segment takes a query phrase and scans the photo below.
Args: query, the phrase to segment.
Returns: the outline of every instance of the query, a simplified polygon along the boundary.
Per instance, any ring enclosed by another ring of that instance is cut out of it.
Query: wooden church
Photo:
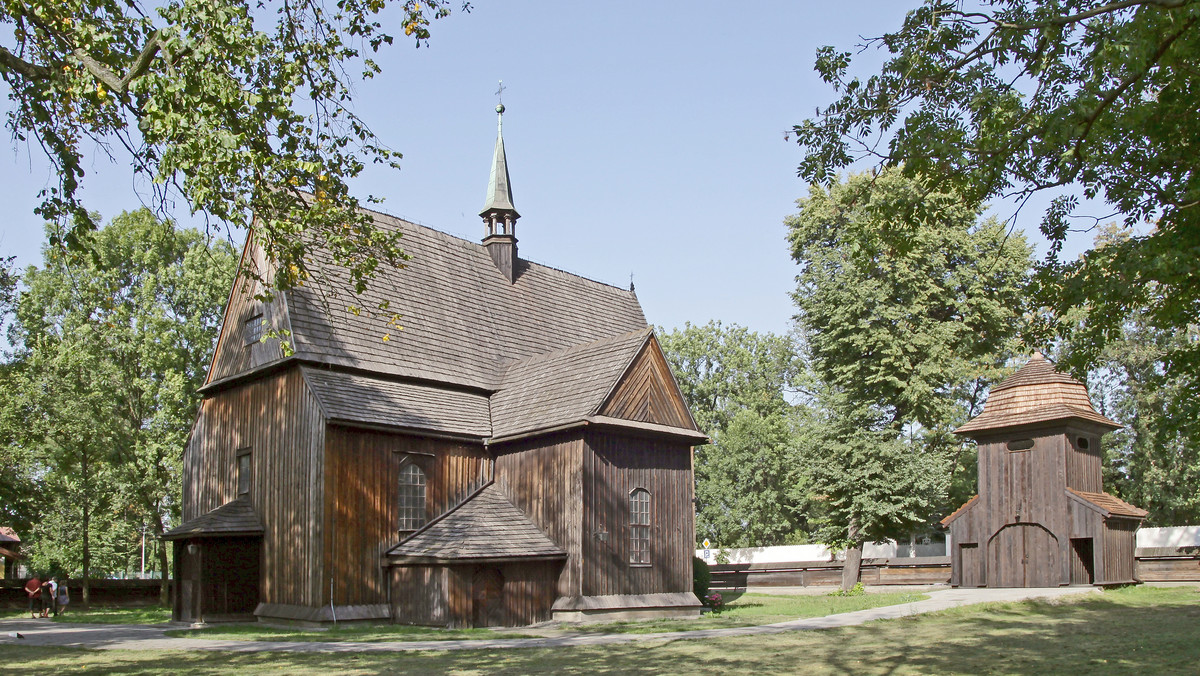
[[[255,618],[275,622],[318,625],[346,621],[383,621],[441,626],[517,626],[553,619],[697,616],[701,605],[691,590],[694,543],[692,446],[708,442],[694,423],[632,288],[617,288],[519,258],[513,203],[501,127],[498,132],[483,218],[486,234],[479,244],[374,212],[377,227],[400,231],[411,261],[406,268],[381,270],[360,304],[387,302],[403,315],[403,329],[384,340],[380,321],[328,307],[306,286],[281,292],[269,303],[258,302],[248,275],[236,277],[197,418],[184,453],[183,523],[164,536],[173,542],[177,581],[174,619],[193,622]],[[240,265],[270,275],[270,265],[251,235]],[[287,331],[293,351],[286,355],[268,330]],[[346,280],[317,254],[323,274]]]
[[[955,431],[978,441],[978,494],[941,522],[950,529],[952,585],[966,587],[1051,587],[1065,585],[1109,585],[1135,582],[1135,531],[1148,513],[1102,491],[1100,438],[1121,425],[1094,411],[1084,384],[1058,371],[1038,352],[1010,378],[992,389],[982,413]]]

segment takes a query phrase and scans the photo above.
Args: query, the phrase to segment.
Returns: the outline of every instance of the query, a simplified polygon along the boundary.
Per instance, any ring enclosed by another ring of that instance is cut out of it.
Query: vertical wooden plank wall
[[[560,596],[581,596],[581,532],[583,521],[583,491],[582,482],[583,442],[581,432],[567,432],[491,447],[496,454],[495,469],[497,483],[512,503],[520,509],[553,541],[569,553],[569,557],[559,576],[557,592]]]
[[[501,569],[504,576],[503,596],[504,602],[504,626],[524,626],[552,619],[552,609],[561,562],[539,561],[504,565]]]
[[[1102,492],[1102,477],[1099,434],[1073,430],[1066,432],[1066,485],[1078,491],[1091,492]],[[1087,439],[1088,448],[1084,449],[1079,446],[1079,438]]]
[[[585,436],[586,446],[583,458],[584,519],[582,596],[692,591],[692,562],[695,546],[691,448],[685,443],[589,431]],[[651,493],[651,519],[650,566],[637,566],[629,564],[629,493],[636,488],[644,488]],[[607,532],[607,541],[595,536]]]
[[[446,566],[431,566],[416,565],[395,567],[391,569],[391,582],[393,586],[392,607],[391,616],[407,624],[434,626],[446,626],[450,620],[447,601],[448,591],[447,581],[448,573]]]
[[[1125,583],[1134,581],[1135,561],[1135,532],[1139,524],[1136,520],[1128,519],[1110,518],[1105,523],[1104,554],[1105,583]]]
[[[251,501],[264,529],[261,575],[261,602],[313,605],[320,604],[319,581],[321,576],[322,524],[318,518],[323,489],[322,467],[320,456],[323,445],[323,421],[318,402],[307,389],[298,369],[293,368],[213,394],[201,403],[199,418],[184,456],[184,520],[195,518],[236,498],[236,457],[238,449],[251,448],[252,476]]]
[[[323,582],[323,604],[329,603],[330,575],[333,582],[333,604],[339,605],[385,604],[387,591],[382,555],[399,542],[398,521],[398,489],[399,471],[405,462],[414,461],[426,475],[426,518],[431,520],[458,504],[486,479],[489,457],[482,445],[329,425],[326,435],[326,478],[324,511],[326,576]]]

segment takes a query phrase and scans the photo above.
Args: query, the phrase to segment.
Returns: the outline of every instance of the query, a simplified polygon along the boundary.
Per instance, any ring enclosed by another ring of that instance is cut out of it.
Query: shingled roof
[[[1068,375],[1057,371],[1040,353],[1035,353],[1027,363],[1013,375],[1000,384],[992,388],[982,413],[955,430],[955,434],[972,434],[990,430],[1037,424],[1060,420],[1077,419],[1112,429],[1120,429],[1121,425],[1096,412],[1092,405],[1085,385]]]
[[[411,428],[483,438],[491,435],[491,429],[488,396],[478,393],[383,379],[302,366],[302,373],[329,420]]]
[[[551,540],[522,512],[509,501],[498,486],[492,482],[455,509],[429,524],[390,550],[387,555],[398,563],[505,560],[520,558],[566,558],[566,552]]]
[[[1148,515],[1148,511],[1134,506],[1110,494],[1099,492],[1086,492],[1068,488],[1068,493],[1083,502],[1104,513],[1105,516],[1113,516],[1143,519]]]
[[[220,536],[225,537],[263,534],[264,530],[250,502],[239,498],[191,520],[163,534],[162,538],[168,540],[199,536],[208,537]]]
[[[614,384],[634,359],[650,335],[650,329],[646,328],[593,342],[536,356],[513,363],[507,370],[501,387],[492,397],[493,433],[497,438],[537,429],[543,429],[580,420],[595,413]]]
[[[401,232],[404,249],[413,259],[402,269],[382,265],[366,292],[354,302],[361,307],[387,306],[401,314],[402,331],[392,331],[388,341],[381,340],[385,328],[378,318],[345,310],[346,300],[323,304],[318,291],[306,285],[286,292],[295,358],[363,369],[385,374],[490,391],[499,389],[511,362],[646,328],[648,324],[633,292],[520,259],[516,279],[511,283],[496,266],[485,246],[379,213],[372,213],[377,227],[386,232]],[[327,256],[318,252],[313,266],[337,287],[350,288],[345,270],[329,263]]]

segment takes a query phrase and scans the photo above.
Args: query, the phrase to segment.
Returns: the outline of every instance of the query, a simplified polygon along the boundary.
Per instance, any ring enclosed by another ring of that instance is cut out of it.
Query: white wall
[[[835,559],[835,555],[825,545],[794,545],[767,547],[726,549],[722,550],[717,548],[709,549],[707,558],[703,549],[696,550],[696,556],[712,564],[716,562],[718,556],[722,554],[728,557],[728,563],[736,564],[773,563],[807,561],[830,561]],[[863,550],[863,558],[886,558],[907,557],[912,551],[908,543],[900,544],[890,540],[880,544],[866,543]],[[945,554],[945,545],[938,540],[927,545],[917,544],[915,556],[940,556]],[[836,559],[844,558],[841,552],[836,552]]]
[[[1140,548],[1159,547],[1171,547],[1200,546],[1200,526],[1183,526],[1181,527],[1141,528],[1136,533],[1136,546]]]

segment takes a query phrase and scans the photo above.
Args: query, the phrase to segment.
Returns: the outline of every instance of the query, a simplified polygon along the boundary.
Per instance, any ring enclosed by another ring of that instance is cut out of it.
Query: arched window
[[[426,514],[426,478],[424,473],[416,464],[410,463],[401,468],[399,479],[399,531],[409,531],[419,529],[425,524]]]
[[[650,494],[645,488],[636,488],[630,494],[630,539],[629,546],[630,556],[629,560],[632,565],[650,565]]]

